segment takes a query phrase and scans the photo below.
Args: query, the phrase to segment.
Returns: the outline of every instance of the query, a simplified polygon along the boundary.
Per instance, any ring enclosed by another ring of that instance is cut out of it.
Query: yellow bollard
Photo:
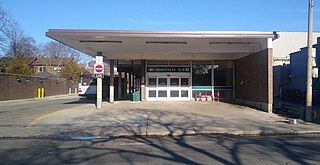
[[[42,88],[41,91],[41,98],[44,98],[44,88]]]
[[[37,95],[38,93],[37,97],[40,98],[41,98],[40,92],[41,94],[40,89],[41,88],[38,88],[38,92]]]

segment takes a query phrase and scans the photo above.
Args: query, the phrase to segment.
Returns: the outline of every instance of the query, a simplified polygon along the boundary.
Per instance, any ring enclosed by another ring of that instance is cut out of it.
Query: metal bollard
[[[38,88],[37,93],[37,97],[40,98],[41,98],[41,90],[42,89]]]
[[[41,88],[41,98],[44,98],[44,88]]]

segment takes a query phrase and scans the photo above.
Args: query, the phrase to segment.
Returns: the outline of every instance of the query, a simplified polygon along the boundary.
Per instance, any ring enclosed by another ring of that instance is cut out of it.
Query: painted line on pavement
[[[67,109],[61,109],[63,110],[58,110],[53,112],[42,115],[36,118],[29,123],[27,123],[29,124],[25,126],[27,127],[32,127],[40,121],[43,120],[43,119],[51,116],[66,110]]]

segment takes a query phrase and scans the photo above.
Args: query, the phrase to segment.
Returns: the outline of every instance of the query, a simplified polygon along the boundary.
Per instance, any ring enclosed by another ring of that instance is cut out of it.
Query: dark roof
[[[45,71],[46,72],[40,72],[34,75],[38,77],[49,78],[57,78],[59,77],[49,72]]]
[[[73,60],[72,58],[35,58],[37,59],[30,64],[33,66],[43,66],[47,65],[54,66],[65,66]]]

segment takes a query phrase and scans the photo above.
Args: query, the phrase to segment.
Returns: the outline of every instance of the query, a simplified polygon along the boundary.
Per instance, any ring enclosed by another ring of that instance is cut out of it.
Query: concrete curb
[[[257,136],[266,136],[287,135],[295,135],[316,134],[320,134],[320,131],[316,131],[309,130],[305,131],[288,131],[286,132],[266,131],[258,133],[257,131],[237,132],[210,132],[210,131],[198,133],[194,131],[189,131],[185,132],[181,131],[171,132],[158,132],[148,133],[148,135],[144,134],[121,133],[106,135],[97,135],[85,133],[76,135],[49,135],[51,134],[46,135],[24,136],[4,136],[0,137],[0,140],[21,139],[41,139],[62,140],[78,140],[82,138],[91,140],[98,139],[110,139],[121,138],[150,137],[164,137],[185,136],[210,135],[215,135],[236,136],[244,136],[248,137]]]

